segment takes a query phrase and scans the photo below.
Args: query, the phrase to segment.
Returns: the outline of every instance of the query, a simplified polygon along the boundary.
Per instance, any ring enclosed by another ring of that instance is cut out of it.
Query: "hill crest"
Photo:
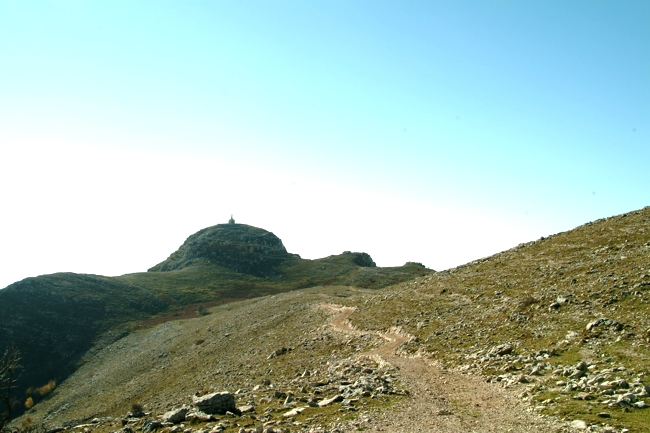
[[[281,240],[273,233],[263,229],[244,224],[228,223],[205,228],[188,237],[178,250],[173,253],[164,261],[150,268],[148,272],[160,272],[178,270],[194,264],[203,263],[216,264],[238,272],[263,276],[273,276],[278,273],[277,268],[280,262],[292,257],[300,257],[288,253]]]

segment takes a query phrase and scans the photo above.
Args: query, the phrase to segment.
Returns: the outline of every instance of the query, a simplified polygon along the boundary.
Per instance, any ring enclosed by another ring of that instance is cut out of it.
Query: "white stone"
[[[283,417],[291,417],[295,416],[299,414],[303,411],[309,407],[307,406],[303,406],[305,407],[297,407],[283,414]]]
[[[585,421],[581,420],[575,420],[570,423],[570,426],[575,429],[582,430],[586,429],[587,427],[587,425]]]

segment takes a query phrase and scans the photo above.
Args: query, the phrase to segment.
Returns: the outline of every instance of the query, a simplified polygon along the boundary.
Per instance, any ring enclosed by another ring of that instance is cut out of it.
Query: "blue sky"
[[[311,259],[350,250],[368,252],[380,266],[399,265],[410,260],[441,270],[593,220],[650,205],[647,168],[650,155],[650,3],[643,1],[492,1],[371,1],[138,1],[0,1],[0,202],[2,207],[0,287],[29,276],[61,271],[115,275],[143,270],[165,259],[191,233],[230,218],[275,232],[289,250]]]

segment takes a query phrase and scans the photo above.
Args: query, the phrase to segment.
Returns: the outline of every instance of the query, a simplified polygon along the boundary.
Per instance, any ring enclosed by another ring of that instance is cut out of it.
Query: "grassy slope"
[[[557,353],[546,361],[549,365],[537,384],[531,385],[531,399],[538,404],[546,400],[555,399],[541,406],[546,413],[600,422],[597,413],[603,410],[611,412],[610,423],[640,431],[643,425],[650,425],[650,411],[613,409],[593,401],[575,400],[577,393],[563,393],[554,383],[567,378],[551,373],[556,369],[572,365],[581,360],[594,364],[597,371],[615,370],[612,374],[630,381],[639,380],[650,386],[650,363],[650,206],[641,210],[587,224],[570,231],[519,246],[494,256],[396,286],[358,300],[359,311],[353,317],[353,323],[362,328],[379,330],[397,325],[418,338],[406,349],[411,352],[422,351],[448,364],[478,371],[495,378],[506,373],[527,374],[526,367],[536,362],[532,356]],[[489,348],[507,342],[512,343],[519,357],[481,361]],[[587,332],[586,325],[597,318],[609,318],[623,325],[621,330],[602,325]]]
[[[130,274],[114,278],[119,281],[153,291],[161,298],[173,306],[179,306],[204,302],[216,301],[220,299],[243,299],[320,285],[354,285],[366,288],[380,288],[395,283],[409,280],[433,272],[420,265],[411,263],[400,267],[381,268],[359,267],[343,254],[315,260],[306,260],[294,257],[287,259],[279,268],[281,276],[275,277],[261,277],[238,273],[221,266],[204,263],[198,264],[178,270],[163,272],[151,272]]]
[[[474,347],[510,340],[529,350],[559,347],[570,329],[582,335],[587,323],[599,317],[608,317],[624,324],[623,336],[639,343],[643,340],[650,325],[650,318],[647,314],[650,295],[650,207],[639,211],[587,224],[576,229],[520,246],[488,258],[392,287],[387,292],[373,296],[369,304],[390,315],[376,314],[373,308],[367,308],[365,314],[356,318],[370,329],[399,325],[418,337],[423,347],[449,357]],[[566,300],[556,309],[549,308],[559,297]],[[457,341],[448,341],[447,335],[455,335]]]

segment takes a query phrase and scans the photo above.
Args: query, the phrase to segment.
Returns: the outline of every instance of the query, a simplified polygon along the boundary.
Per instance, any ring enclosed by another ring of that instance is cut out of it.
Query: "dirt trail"
[[[438,432],[442,433],[475,432],[498,432],[529,433],[566,432],[566,428],[550,419],[542,417],[528,410],[528,406],[513,395],[512,391],[503,389],[499,385],[486,383],[479,377],[448,370],[441,368],[421,357],[403,357],[395,354],[395,350],[411,338],[408,336],[392,331],[387,333],[377,333],[387,342],[372,351],[359,355],[378,357],[397,368],[399,378],[410,394],[408,398],[388,412],[376,414],[365,427],[365,432]],[[323,307],[339,312],[332,320],[331,325],[335,330],[352,335],[360,335],[368,332],[355,329],[348,320],[356,309],[323,303]]]

